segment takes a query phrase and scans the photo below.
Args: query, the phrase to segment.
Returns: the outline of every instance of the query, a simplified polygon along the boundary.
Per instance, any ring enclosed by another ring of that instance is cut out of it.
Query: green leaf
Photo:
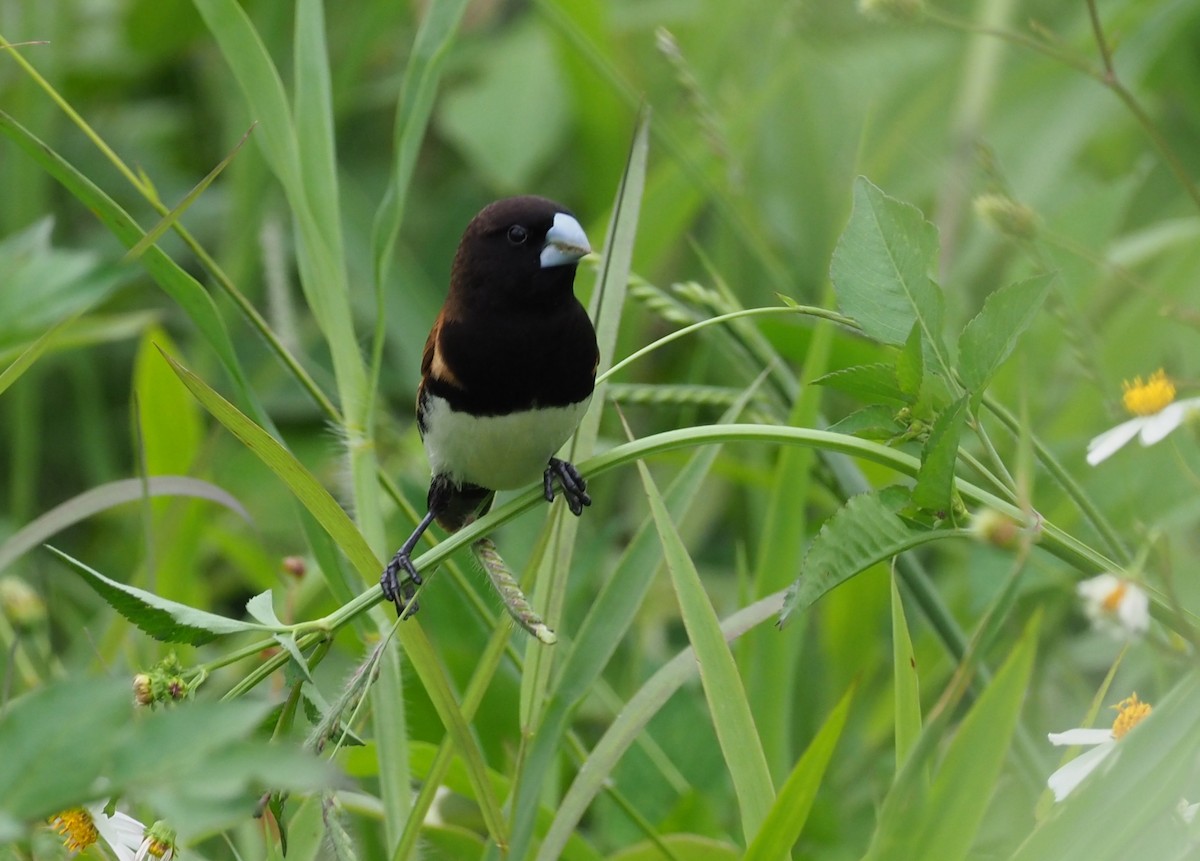
[[[427,5],[409,55],[396,108],[394,132],[395,145],[391,176],[383,199],[376,213],[371,236],[371,249],[377,290],[385,283],[395,244],[404,216],[411,178],[424,140],[443,68],[467,5],[467,0],[443,0]]]
[[[246,379],[223,321],[212,298],[199,282],[154,245],[141,258],[141,263],[164,291],[182,308],[219,358],[244,401],[262,415],[257,398]],[[132,247],[144,234],[127,212],[47,144],[39,139],[4,112],[0,110],[0,131],[15,141],[32,159],[57,180],[108,228],[123,244]],[[0,299],[13,291],[0,291]],[[31,295],[40,298],[41,294],[36,289]],[[5,315],[0,311],[0,321]]]
[[[896,408],[889,406],[875,404],[849,414],[828,428],[829,432],[855,435],[868,439],[890,440],[902,434],[906,428],[896,419]]]
[[[973,393],[982,393],[997,370],[1012,353],[1020,337],[1031,324],[1040,310],[1055,276],[1044,274],[1020,281],[997,290],[988,296],[981,311],[964,328],[958,341],[959,373],[964,386]]]
[[[830,272],[841,311],[859,322],[866,334],[886,344],[899,345],[906,343],[915,324],[919,328],[921,340],[937,359],[940,370],[948,376],[950,365],[942,337],[943,299],[940,291],[929,275],[936,267],[938,244],[937,232],[916,207],[890,197],[862,176],[855,182],[852,214],[834,252]]]
[[[966,857],[989,805],[1005,762],[1029,683],[1036,649],[1039,617],[1034,616],[1011,654],[958,727],[926,792],[924,785],[924,764],[915,754],[885,798],[877,829],[864,861],[908,861],[915,858],[935,858],[939,861],[957,861]],[[924,732],[937,734],[921,747],[932,752],[946,733],[942,722],[931,722]]]
[[[132,276],[132,270],[104,264],[94,252],[55,247],[52,242],[54,220],[47,216],[23,230],[0,239],[0,272],[4,273],[3,288],[0,292],[0,345],[6,346],[27,341],[44,334],[46,330],[95,306],[111,293],[114,287]]]
[[[958,448],[968,409],[968,398],[963,396],[941,412],[937,417],[922,450],[921,466],[912,495],[912,503],[919,509],[944,516],[951,511]]]
[[[261,632],[269,630],[266,626],[231,619],[167,600],[147,591],[112,580],[63,552],[48,546],[47,548],[73,567],[106,602],[141,630],[159,641],[200,645],[210,642],[219,636],[250,631]]]
[[[553,764],[574,707],[589,694],[633,624],[661,561],[662,549],[652,524],[644,521],[626,547],[593,602],[569,645],[551,687],[551,702],[533,740],[526,762],[526,774],[544,774]],[[700,491],[722,448],[718,445],[697,449],[667,488],[664,499],[674,522],[682,519],[701,496]],[[576,823],[584,816],[593,795],[574,788],[557,809],[553,826],[543,842],[538,858],[555,857],[566,845],[557,841],[571,834]],[[765,374],[744,390],[738,400],[725,413],[720,421],[734,421],[757,393],[765,378]],[[591,763],[608,772],[615,767],[619,752],[611,762],[603,760],[598,749],[593,751]]]
[[[188,389],[213,416],[242,442],[291,489],[297,498],[330,535],[358,572],[368,576],[381,569],[377,560],[357,528],[334,498],[299,461],[265,430],[241,413],[197,376],[169,356],[163,355]]]
[[[769,772],[742,681],[731,653],[722,634],[717,616],[705,592],[698,573],[681,539],[645,464],[639,460],[638,467],[653,519],[663,545],[664,557],[679,604],[683,621],[697,658],[702,683],[719,744],[732,780],[739,807],[742,829],[748,841],[759,832],[774,801],[774,792]]]
[[[903,505],[907,495],[899,488],[890,488],[878,493],[861,494],[853,497],[826,522],[810,544],[798,578],[787,591],[779,622],[784,623],[792,612],[805,609],[830,590],[874,564],[925,543],[959,533],[947,530],[933,531],[911,527],[896,513]]]
[[[697,661],[694,647],[689,647],[676,654],[652,675],[627,702],[592,750],[587,761],[587,767],[580,769],[560,805],[536,857],[537,861],[558,861],[574,835],[578,824],[594,800],[604,789],[623,756],[644,732],[651,719],[658,714],[676,692],[697,674]],[[720,628],[726,641],[732,641],[777,614],[779,599],[777,595],[763,599],[740,610],[724,620]]]
[[[150,475],[187,475],[199,452],[204,432],[201,416],[195,401],[163,358],[164,354],[178,356],[179,350],[164,329],[156,325],[147,328],[140,341],[134,363],[134,389],[137,399],[138,420],[146,472]]]
[[[920,734],[922,722],[920,698],[919,673],[903,605],[895,575],[891,579],[891,608],[893,655],[893,671],[896,774],[899,775]]]
[[[829,762],[846,723],[853,692],[852,688],[847,691],[821,727],[787,779],[761,828],[754,838],[743,857],[745,861],[770,861],[787,857],[802,832]]]
[[[178,223],[184,213],[200,196],[234,159],[253,131],[252,126],[230,152],[172,209],[132,247],[126,253],[122,259],[123,263],[135,261],[152,245],[156,243],[165,233]],[[144,181],[149,185],[149,178],[143,177]]]
[[[122,796],[133,802],[152,801],[155,812],[171,822],[185,839],[233,826],[244,819],[265,786],[278,790],[313,790],[333,783],[333,768],[291,744],[254,737],[270,704],[248,700],[225,702],[190,702],[173,709],[135,712],[127,681],[74,679],[51,683],[9,703],[0,716],[0,735],[5,741],[5,754],[0,759],[0,816],[37,821],[66,808]]]
[[[235,0],[193,0],[195,5],[218,44],[224,59],[230,66],[261,132],[255,138],[272,169],[287,188],[298,183],[300,172],[298,148],[291,114],[282,81],[263,43],[246,13]]]
[[[890,401],[899,404],[909,403],[910,399],[901,387],[897,378],[897,370],[895,366],[883,363],[853,366],[826,374],[813,380],[813,384],[828,386],[856,396],[867,402]]]
[[[924,357],[920,327],[915,323],[903,348],[897,356],[896,365],[896,377],[898,384],[908,403],[915,403],[919,398],[924,377]]]

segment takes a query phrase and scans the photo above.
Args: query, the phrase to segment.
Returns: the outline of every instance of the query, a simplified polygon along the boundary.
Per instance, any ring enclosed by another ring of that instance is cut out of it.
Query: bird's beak
[[[560,212],[555,215],[552,227],[547,233],[545,243],[540,254],[541,269],[576,263],[582,257],[591,252],[591,248],[583,229],[575,218],[565,213]]]

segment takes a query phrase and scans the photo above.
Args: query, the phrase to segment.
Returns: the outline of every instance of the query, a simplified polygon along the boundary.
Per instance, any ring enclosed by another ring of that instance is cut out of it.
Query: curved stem
[[[833,311],[815,306],[793,305],[745,309],[704,319],[669,334],[636,351],[612,366],[597,378],[596,383],[598,385],[637,360],[658,349],[677,340],[707,327],[746,317],[780,314],[798,314],[829,320],[859,331],[860,325],[852,319]]]
[[[920,463],[915,457],[873,442],[841,434],[805,428],[742,424],[719,424],[668,431],[621,445],[578,464],[582,472],[591,477],[641,459],[676,449],[728,442],[754,442],[770,444],[810,446],[873,462],[910,477],[917,475]],[[419,569],[429,570],[461,547],[467,545],[542,502],[543,498],[541,487],[532,487],[504,505],[444,540],[413,562]],[[1041,521],[1042,547],[1082,571],[1114,570],[1118,564],[1051,523]],[[325,617],[295,626],[297,631],[336,629],[382,600],[381,590],[374,588],[367,590]],[[988,491],[960,479],[956,486],[964,498],[1004,513],[1020,524],[1034,526],[1020,508]]]

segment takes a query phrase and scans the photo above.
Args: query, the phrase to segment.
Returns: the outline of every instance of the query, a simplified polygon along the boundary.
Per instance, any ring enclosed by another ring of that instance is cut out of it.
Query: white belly
[[[447,474],[457,483],[467,482],[494,490],[508,490],[518,488],[540,480],[549,460],[571,436],[587,409],[590,398],[572,406],[547,408],[498,416],[476,417],[468,413],[452,410],[444,399],[430,395],[425,402],[426,433],[423,440],[433,474]]]

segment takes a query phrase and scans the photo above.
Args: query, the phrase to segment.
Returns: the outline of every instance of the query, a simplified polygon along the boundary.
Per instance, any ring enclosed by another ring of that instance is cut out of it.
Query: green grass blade
[[[1124,857],[1173,857],[1167,854],[1142,853],[1152,840],[1174,832],[1179,843],[1185,843],[1187,834],[1182,825],[1172,827],[1173,812],[1181,799],[1195,801],[1195,761],[1200,749],[1200,722],[1195,721],[1200,709],[1200,673],[1193,671],[1182,678],[1170,692],[1154,705],[1153,712],[1118,743],[1118,749],[1064,801],[1055,805],[1052,811],[1012,857],[1012,861],[1036,861],[1047,857],[1064,861]],[[1194,857],[1194,842],[1187,851],[1177,845],[1175,858]]]
[[[253,125],[230,152],[199,182],[189,191],[187,195],[132,247],[126,253],[122,259],[123,263],[136,261],[149,247],[157,242],[159,238],[178,223],[183,214],[200,196],[236,157],[254,130]]]
[[[260,131],[256,139],[273,171],[278,175],[286,188],[298,187],[301,175],[296,133],[282,81],[265,47],[244,10],[235,0],[194,0],[194,4],[217,42],[222,55],[233,71]]]
[[[760,631],[747,638],[739,657],[767,759],[776,780],[781,782],[794,761],[792,745],[797,699],[806,696],[803,686],[793,684],[805,634],[803,625],[793,625],[784,630]],[[815,450],[802,448],[788,448],[778,451],[753,576],[754,598],[762,597],[787,587],[802,563],[808,531],[808,507],[810,503],[811,476],[816,460]],[[806,382],[824,373],[828,363],[835,329],[829,323],[817,324],[805,358],[804,375]],[[787,424],[798,427],[818,426],[823,388],[805,385],[793,405]]]
[[[265,413],[244,374],[228,333],[211,297],[197,281],[157,247],[151,247],[141,258],[142,264],[163,290],[182,308],[216,354],[237,388],[239,395],[256,416],[265,418]],[[0,110],[0,130],[21,147],[30,157],[59,182],[85,206],[126,246],[132,247],[145,235],[125,210],[50,147],[27,130],[6,113]]]
[[[78,319],[79,313],[59,322],[47,330],[21,352],[0,374],[0,395],[27,371],[55,341],[63,334],[64,330]]]
[[[731,776],[738,801],[743,832],[748,842],[759,832],[775,797],[767,764],[742,681],[731,653],[721,633],[718,619],[697,572],[646,466],[639,461],[638,468],[656,527],[663,545],[665,561],[675,590],[689,639],[695,649],[705,694],[720,747]]]
[[[426,5],[425,15],[415,37],[397,105],[392,174],[384,199],[375,215],[371,241],[376,287],[380,290],[386,279],[395,243],[403,220],[409,187],[416,162],[427,128],[444,63],[467,5],[467,0],[444,0]]]
[[[743,861],[768,861],[787,857],[802,832],[829,762],[846,723],[853,692],[853,687],[844,694],[801,757],[783,785],[762,826],[743,857]]]
[[[697,675],[698,666],[694,647],[688,647],[667,662],[648,679],[630,699],[593,749],[584,768],[580,770],[561,803],[537,855],[537,861],[555,861],[575,830],[590,804],[603,789],[624,753],[633,746],[649,722],[681,687]],[[763,599],[731,615],[721,625],[722,636],[730,642],[773,617],[778,611],[781,595],[777,594]]]
[[[207,500],[226,507],[249,522],[250,515],[237,499],[222,489],[202,480],[184,476],[160,476],[149,476],[144,482],[140,479],[123,479],[92,488],[52,508],[10,535],[0,546],[0,570],[7,568],[14,560],[59,532],[94,515],[108,510],[118,505],[142,500],[147,496],[179,496]]]
[[[614,205],[613,214],[606,233],[603,259],[589,310],[594,322],[600,354],[599,371],[612,364],[621,312],[627,290],[648,158],[649,111],[640,115]],[[564,518],[561,506],[548,527],[556,530],[554,541],[539,571],[535,608],[553,629],[559,622],[578,524],[575,518]],[[527,648],[521,694],[521,720],[527,727],[539,724],[541,705],[545,700],[554,657],[531,642]],[[597,438],[604,399],[603,385],[599,385],[590,408],[567,447],[567,460],[577,463],[591,454]]]
[[[894,707],[896,774],[900,774],[921,732],[922,717],[920,701],[919,675],[914,651],[896,577],[891,579],[891,613],[892,623]]]
[[[1036,648],[1039,616],[1034,616],[1007,660],[960,724],[925,792],[923,764],[915,753],[883,802],[878,828],[866,857],[874,861],[897,861],[925,857],[948,861],[965,858],[991,802],[992,795],[1007,756],[1031,675]],[[931,722],[924,732],[943,735],[944,722]],[[935,750],[936,740],[931,736],[924,750]]]
[[[321,0],[301,0],[296,5],[295,36],[295,58],[294,117],[300,172],[309,211],[334,260],[344,259],[338,187],[334,129],[334,116],[326,40],[324,12]]]
[[[517,811],[528,810],[537,800],[537,789],[545,780],[562,745],[570,713],[593,690],[603,671],[629,630],[648,591],[661,561],[661,545],[651,523],[646,522],[635,534],[577,630],[554,677],[543,719],[528,750],[519,788],[528,798],[518,794]],[[665,492],[666,507],[676,521],[685,516],[694,502],[720,451],[718,446],[696,451]],[[762,382],[760,377],[727,411],[722,420],[734,420],[756,394]],[[526,814],[515,818],[519,824],[526,825]],[[592,759],[592,767],[601,767]]]

